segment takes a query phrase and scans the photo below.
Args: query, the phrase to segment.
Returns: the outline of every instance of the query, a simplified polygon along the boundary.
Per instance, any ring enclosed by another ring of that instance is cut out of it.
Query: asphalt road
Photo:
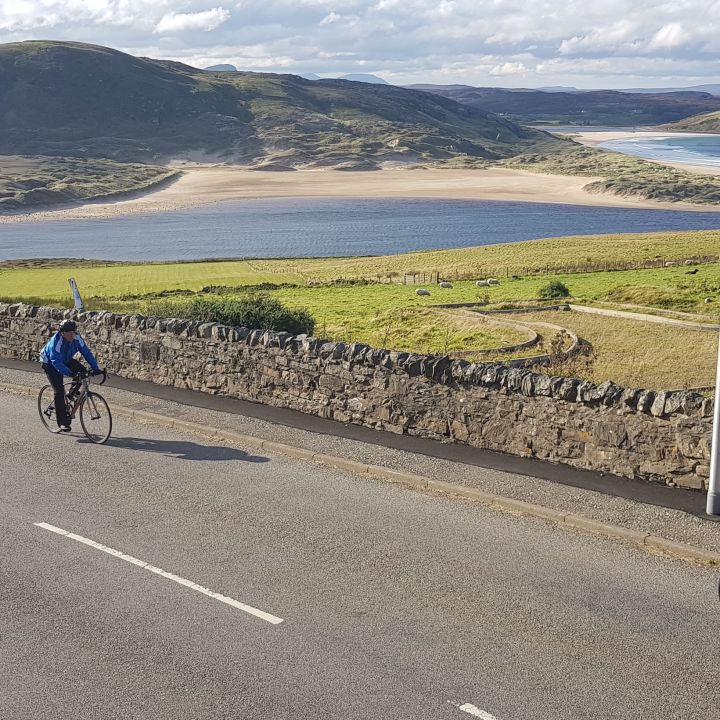
[[[51,435],[41,427],[32,398],[0,395],[0,719],[43,719],[348,719],[397,720],[478,717],[501,720],[720,719],[718,571],[650,555],[630,547],[455,500],[430,496],[284,458],[255,456],[193,437],[119,420],[110,445],[95,447],[77,435]],[[211,594],[216,593],[282,620],[271,622]],[[45,523],[78,536],[72,538],[36,524]]]

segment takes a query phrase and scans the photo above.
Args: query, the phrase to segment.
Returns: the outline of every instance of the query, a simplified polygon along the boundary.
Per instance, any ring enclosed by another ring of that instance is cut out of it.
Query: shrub
[[[163,315],[207,322],[217,322],[223,324],[265,330],[285,331],[295,335],[312,333],[315,325],[314,319],[306,309],[288,309],[280,301],[265,293],[251,293],[238,298],[219,297],[207,298],[196,298],[181,301],[153,303],[146,310],[153,315]]]
[[[567,286],[562,282],[558,280],[554,280],[540,289],[538,294],[540,298],[545,299],[561,298],[570,296],[570,292]]]

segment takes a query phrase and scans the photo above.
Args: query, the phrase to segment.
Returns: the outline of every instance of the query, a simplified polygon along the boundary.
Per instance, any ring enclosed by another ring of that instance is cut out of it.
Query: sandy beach
[[[684,203],[664,203],[589,193],[582,188],[597,178],[539,174],[516,169],[496,168],[477,170],[399,169],[364,172],[348,172],[329,170],[303,170],[291,172],[262,172],[227,166],[210,166],[190,165],[181,167],[184,174],[176,181],[160,190],[135,198],[0,218],[0,224],[64,219],[111,218],[125,215],[164,212],[223,201],[255,198],[321,197],[410,198],[463,199],[560,203],[595,206],[638,208],[662,208],[678,210],[708,210],[712,208]]]

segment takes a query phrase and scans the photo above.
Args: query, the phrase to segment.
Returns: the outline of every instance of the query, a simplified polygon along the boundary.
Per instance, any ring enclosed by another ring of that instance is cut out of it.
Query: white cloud
[[[454,0],[441,0],[437,8],[437,14],[441,16],[448,16],[452,14],[455,8],[455,4],[456,4]]]
[[[223,7],[217,7],[208,10],[191,13],[177,13],[171,12],[166,14],[160,19],[153,32],[160,34],[170,34],[182,32],[190,30],[198,30],[207,32],[214,30],[229,19],[231,13]]]
[[[690,39],[689,33],[685,31],[680,23],[671,23],[664,26],[654,34],[649,44],[649,49],[672,48],[679,47]]]
[[[523,62],[506,62],[499,65],[495,65],[490,69],[489,74],[493,76],[506,76],[519,75],[527,72],[527,68]]]
[[[50,38],[90,42],[193,64],[228,62],[240,67],[334,75],[361,69],[401,82],[457,82],[480,85],[494,84],[517,85],[578,84],[588,87],[691,84],[714,78],[720,55],[720,0],[603,0],[602,4],[579,0],[405,0],[0,0],[0,42],[37,38]],[[587,75],[579,78],[577,68]]]
[[[319,24],[321,27],[329,25],[335,23],[341,19],[341,15],[334,12],[331,12],[323,18]]]

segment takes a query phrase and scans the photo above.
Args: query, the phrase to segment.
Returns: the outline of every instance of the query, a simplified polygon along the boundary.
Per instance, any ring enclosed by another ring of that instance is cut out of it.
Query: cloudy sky
[[[36,38],[85,41],[113,47],[138,55],[179,60],[199,67],[228,62],[242,69],[273,72],[314,72],[324,77],[354,72],[375,73],[396,84],[424,82],[519,87],[570,85],[582,88],[681,86],[720,81],[720,0],[606,0],[599,2],[583,0],[322,0],[0,0],[0,43]]]

